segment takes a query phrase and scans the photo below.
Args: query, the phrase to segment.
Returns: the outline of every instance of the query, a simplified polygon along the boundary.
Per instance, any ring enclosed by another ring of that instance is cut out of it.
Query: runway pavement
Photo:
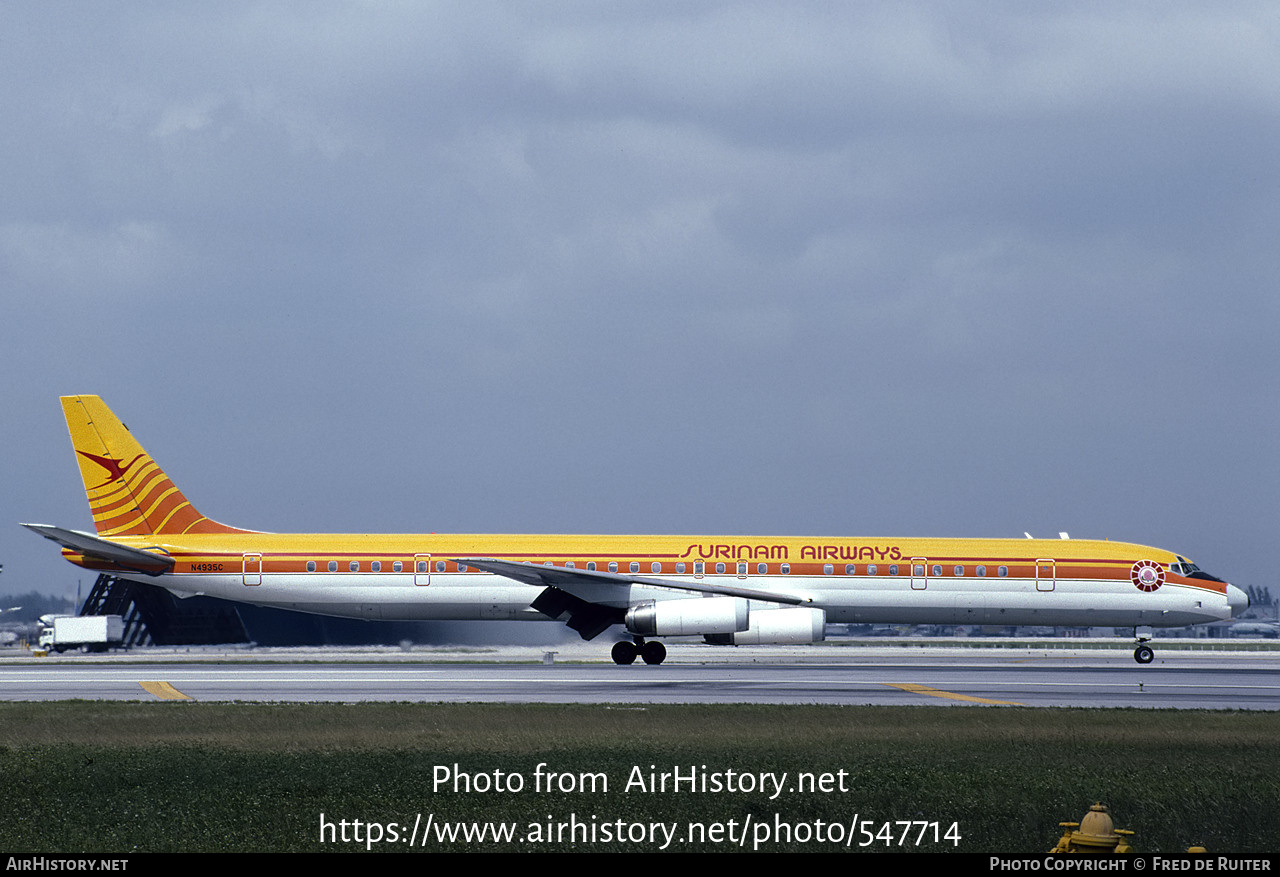
[[[1138,666],[1127,652],[945,649],[821,649],[721,650],[675,645],[663,666],[618,666],[599,662],[598,649],[589,651],[593,663],[570,663],[574,649],[561,650],[554,663],[542,664],[539,649],[432,652],[385,650],[196,650],[142,650],[107,656],[0,660],[0,701],[57,699],[330,702],[385,701],[555,703],[768,703],[987,705],[1240,709],[1280,710],[1280,652],[1210,653],[1161,652],[1154,664]]]

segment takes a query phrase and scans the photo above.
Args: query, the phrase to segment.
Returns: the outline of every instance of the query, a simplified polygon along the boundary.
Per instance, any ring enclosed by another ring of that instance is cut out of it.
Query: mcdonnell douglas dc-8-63
[[[324,615],[376,620],[560,620],[588,641],[619,625],[626,633],[611,649],[615,662],[661,664],[667,652],[659,637],[696,635],[713,644],[813,643],[822,640],[827,623],[1117,626],[1135,628],[1137,662],[1150,663],[1154,654],[1140,628],[1181,626],[1229,619],[1249,605],[1245,593],[1168,550],[1121,542],[1069,539],[817,538],[713,536],[430,535],[296,534],[255,532],[221,524],[202,516],[100,398],[82,394],[61,399],[97,535],[48,525],[23,525],[61,545],[66,559],[88,570],[160,586],[180,597],[199,595]]]

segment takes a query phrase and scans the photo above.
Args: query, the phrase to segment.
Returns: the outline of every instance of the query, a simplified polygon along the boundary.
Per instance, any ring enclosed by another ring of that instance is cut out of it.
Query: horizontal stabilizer
[[[576,594],[583,586],[620,585],[635,584],[660,588],[699,592],[792,605],[797,605],[812,602],[810,598],[794,595],[706,583],[702,581],[676,580],[564,567],[539,565],[527,562],[506,561],[493,558],[455,558],[455,562],[504,576],[527,584],[554,587]]]
[[[68,549],[90,557],[98,558],[129,569],[157,576],[168,572],[174,565],[174,559],[166,555],[122,545],[88,533],[56,527],[51,525],[23,523],[23,526]]]

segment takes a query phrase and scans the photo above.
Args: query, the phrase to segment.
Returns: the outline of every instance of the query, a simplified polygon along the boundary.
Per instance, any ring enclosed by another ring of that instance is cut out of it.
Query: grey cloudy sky
[[[835,535],[1075,535],[1166,546],[1241,584],[1270,584],[1276,511],[1280,200],[1280,9],[1272,3],[129,3],[52,3],[0,5],[0,253],[3,476],[0,592],[74,587],[78,572],[16,521],[91,526],[56,396],[99,393],[206,515],[245,527],[282,531],[676,532]]]

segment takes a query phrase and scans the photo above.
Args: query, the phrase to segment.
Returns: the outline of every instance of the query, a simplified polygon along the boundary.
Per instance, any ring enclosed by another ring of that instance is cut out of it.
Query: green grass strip
[[[653,843],[599,842],[599,826],[607,822],[726,825],[834,822],[847,826],[855,816],[873,826],[911,820],[959,825],[960,845],[925,843],[927,851],[1043,853],[1058,839],[1060,821],[1078,821],[1094,800],[1106,803],[1140,852],[1177,852],[1194,843],[1220,853],[1280,851],[1280,773],[1273,765],[1280,718],[1276,713],[931,707],[486,705],[480,704],[243,704],[60,702],[0,704],[0,850],[13,852],[278,851],[365,850],[367,843],[321,843],[321,813],[333,822],[398,824],[406,834],[418,815],[442,821],[511,822],[523,830],[574,819],[597,828],[596,842],[552,835],[543,842],[454,841],[429,845],[438,851],[653,850]],[[775,798],[766,792],[625,789],[629,779],[652,772],[659,773],[787,773],[788,790]],[[457,791],[436,781],[454,766],[472,778],[521,777],[521,791]],[[828,851],[833,845],[793,836],[759,847],[769,850]],[[580,786],[572,791],[533,788],[539,764]],[[828,774],[829,791],[794,791],[799,773]],[[739,849],[725,841],[672,845],[681,851]],[[591,775],[606,777],[609,790],[582,791]],[[407,851],[406,845],[381,842],[373,850]]]

